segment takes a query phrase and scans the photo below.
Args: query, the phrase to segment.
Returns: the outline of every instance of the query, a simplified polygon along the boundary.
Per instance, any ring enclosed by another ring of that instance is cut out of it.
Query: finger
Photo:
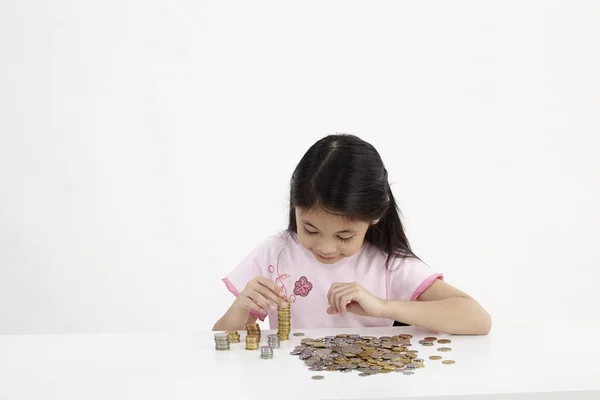
[[[285,300],[272,291],[269,287],[258,284],[254,289],[256,292],[260,293],[261,296],[269,300],[278,305],[285,306]]]
[[[329,306],[326,311],[328,315],[329,314],[335,314],[335,312],[334,312],[332,307],[330,306]]]
[[[276,308],[260,293],[256,291],[254,291],[247,296],[255,303],[260,306],[263,310],[274,309]]]
[[[257,303],[247,296],[244,300],[244,304],[249,310],[253,310],[256,311],[261,314],[267,314],[267,310],[266,310]]]
[[[331,286],[329,291],[328,292],[328,302],[332,308],[334,312],[334,313],[338,313],[339,309],[336,307],[336,303],[335,299],[337,294],[338,293],[343,290],[347,287],[347,284],[341,283],[336,283]]]
[[[267,288],[275,294],[283,299],[285,299],[285,294],[283,290],[273,281],[263,276],[259,276],[257,280],[261,285]]]
[[[353,300],[357,290],[353,287],[347,287],[342,290],[336,294],[335,303],[338,310],[343,317],[346,311],[346,305],[352,300]]]

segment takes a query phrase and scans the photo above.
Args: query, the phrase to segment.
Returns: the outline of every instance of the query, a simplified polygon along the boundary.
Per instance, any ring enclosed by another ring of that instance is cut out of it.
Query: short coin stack
[[[273,349],[269,346],[262,346],[260,347],[261,351],[261,359],[272,359],[273,357]]]
[[[246,349],[247,350],[258,350],[259,347],[260,337],[255,335],[247,335],[245,339]]]
[[[240,341],[240,336],[238,332],[236,331],[230,331],[232,332],[228,332],[228,335],[230,343],[239,343]]]
[[[231,350],[230,349],[230,343],[228,333],[224,332],[219,332],[214,335],[216,350],[221,351]]]
[[[246,325],[247,335],[252,336],[257,336],[259,341],[260,341],[261,336],[261,332],[260,327],[257,323],[247,323]]]
[[[290,304],[288,301],[285,307],[278,306],[278,335],[280,341],[288,341],[291,327],[291,323]]]
[[[268,340],[268,345],[273,349],[279,348],[280,346],[280,340],[278,335],[276,334],[270,334],[267,336]]]

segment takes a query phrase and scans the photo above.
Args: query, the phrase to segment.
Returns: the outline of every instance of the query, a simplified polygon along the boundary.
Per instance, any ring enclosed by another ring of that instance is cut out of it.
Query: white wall
[[[250,2],[174,0],[67,1],[63,0],[3,0],[0,7],[0,333],[163,331],[209,329],[233,299],[219,280],[263,238],[285,227],[288,181],[295,164],[314,141],[330,132],[353,132],[373,143],[383,155],[416,252],[452,283],[476,297],[494,316],[496,325],[535,318],[547,320],[598,318],[596,292],[600,263],[597,245],[600,239],[600,113],[600,3],[595,1],[524,1]]]

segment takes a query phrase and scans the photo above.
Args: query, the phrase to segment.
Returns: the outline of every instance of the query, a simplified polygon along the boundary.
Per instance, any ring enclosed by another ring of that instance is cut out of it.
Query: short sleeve
[[[388,273],[388,299],[410,301],[415,301],[436,279],[443,279],[443,275],[433,270],[426,264],[422,261],[416,258],[411,257],[409,258],[399,258],[394,261]]]
[[[234,295],[238,297],[248,282],[257,276],[266,275],[266,271],[262,270],[268,267],[272,244],[272,238],[269,238],[252,250],[241,263],[240,263],[225,277],[222,280],[228,290]],[[252,314],[263,322],[268,314],[262,314],[255,310],[250,310]]]

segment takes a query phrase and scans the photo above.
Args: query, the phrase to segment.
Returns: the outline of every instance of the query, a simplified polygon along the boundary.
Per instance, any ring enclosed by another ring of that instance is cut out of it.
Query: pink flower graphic
[[[299,280],[295,282],[295,287],[293,293],[302,297],[306,297],[312,288],[313,287],[312,283],[309,282],[306,277],[302,276]]]

